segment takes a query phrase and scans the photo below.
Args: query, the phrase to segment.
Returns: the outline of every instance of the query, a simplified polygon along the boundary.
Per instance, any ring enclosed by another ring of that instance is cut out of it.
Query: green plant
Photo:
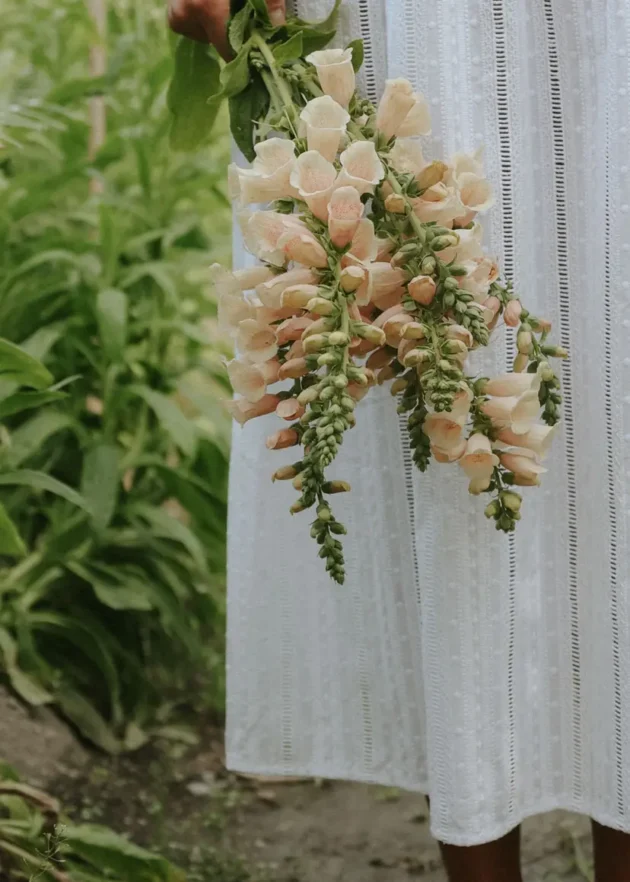
[[[223,118],[213,145],[184,161],[168,151],[166,89],[172,65],[159,1],[112,0],[108,20],[108,68],[103,76],[89,77],[88,53],[99,40],[85,4],[38,0],[36,15],[14,0],[5,8],[0,68],[13,88],[0,112],[4,149],[0,154],[0,325],[4,335],[42,360],[55,378],[74,377],[64,400],[54,401],[38,412],[9,415],[10,442],[0,446],[0,469],[34,469],[72,488],[86,503],[84,507],[25,486],[0,489],[0,499],[28,549],[19,563],[3,557],[0,572],[0,626],[11,641],[12,664],[3,664],[14,688],[30,703],[55,702],[90,741],[111,752],[138,747],[165,719],[194,673],[211,668],[214,702],[221,703],[221,648],[226,494],[229,427],[219,400],[228,390],[220,368],[222,349],[215,331],[215,306],[204,287],[206,265],[229,249],[229,205],[221,187],[229,147]],[[107,136],[90,150],[89,102],[97,92],[107,107]]]
[[[185,875],[161,856],[141,848],[108,828],[96,825],[74,824],[63,816],[59,802],[47,793],[23,783],[11,767],[0,763],[0,879],[9,881],[26,880],[33,882],[104,882],[108,880],[123,882],[183,882]]]

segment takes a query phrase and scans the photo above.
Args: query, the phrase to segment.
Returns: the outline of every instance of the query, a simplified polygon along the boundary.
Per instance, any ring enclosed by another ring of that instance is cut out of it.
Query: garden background
[[[382,788],[238,778],[224,771],[221,736],[224,700],[225,542],[230,423],[221,401],[231,394],[221,364],[229,349],[218,333],[208,264],[229,261],[231,214],[225,186],[230,147],[224,108],[205,146],[189,154],[170,149],[167,95],[175,40],[166,32],[164,0],[3,0],[0,47],[0,759],[0,881],[118,882],[290,882],[398,882],[418,875],[430,882],[443,878],[422,798]],[[529,879],[589,878],[581,823],[566,818],[559,824],[533,827],[528,841]]]

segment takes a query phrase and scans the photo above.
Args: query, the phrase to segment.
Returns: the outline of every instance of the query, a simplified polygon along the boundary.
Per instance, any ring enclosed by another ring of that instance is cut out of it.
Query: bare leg
[[[595,863],[595,882],[630,882],[630,835],[601,825],[596,822],[592,822]]]
[[[516,828],[501,839],[485,844],[469,847],[452,846],[440,843],[443,859],[450,882],[522,882],[520,866],[520,828]],[[630,882],[630,877],[624,877],[624,882]],[[616,876],[614,882],[621,882],[621,875],[618,881]],[[612,877],[605,881],[613,882]]]

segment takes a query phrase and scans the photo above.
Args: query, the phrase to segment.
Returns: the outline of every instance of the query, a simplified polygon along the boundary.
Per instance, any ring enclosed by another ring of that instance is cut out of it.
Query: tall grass
[[[229,205],[222,188],[229,149],[225,123],[216,128],[213,143],[193,157],[168,151],[165,93],[172,66],[161,0],[109,0],[106,74],[96,79],[89,77],[89,50],[99,39],[85,3],[74,0],[5,0],[0,48],[0,80],[10,85],[0,97],[0,333],[43,361],[56,380],[71,378],[65,399],[8,419],[0,443],[0,467],[42,471],[80,492],[88,505],[83,509],[34,486],[0,487],[0,498],[27,545],[26,555],[0,557],[0,631],[14,661],[3,668],[16,690],[31,703],[52,702],[92,741],[112,753],[140,745],[167,717],[197,670],[211,671],[213,699],[221,703],[221,651],[228,426],[219,398],[228,394],[220,367],[221,345],[215,331],[215,307],[204,287],[205,269],[212,260],[225,259],[229,245]],[[108,134],[91,159],[89,102],[94,93],[105,96]]]

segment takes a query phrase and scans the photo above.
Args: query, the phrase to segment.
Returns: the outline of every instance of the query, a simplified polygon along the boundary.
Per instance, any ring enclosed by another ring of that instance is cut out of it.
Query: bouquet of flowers
[[[340,535],[347,531],[333,514],[330,495],[351,490],[346,482],[327,475],[347,432],[355,425],[355,409],[373,386],[389,382],[399,413],[405,413],[414,462],[423,472],[433,460],[459,467],[473,494],[490,494],[484,513],[502,531],[511,532],[520,517],[521,497],[514,487],[538,485],[544,469],[541,464],[559,417],[559,382],[547,359],[567,354],[547,341],[550,322],[527,311],[484,250],[477,215],[493,205],[491,187],[483,175],[481,155],[456,154],[449,162],[425,159],[417,138],[431,131],[427,103],[406,79],[388,80],[378,107],[356,94],[355,75],[363,60],[360,40],[343,49],[323,48],[333,36],[337,5],[328,20],[318,25],[291,18],[283,27],[273,27],[262,0],[248,0],[230,21],[229,36],[236,57],[221,72],[221,87],[230,100],[233,133],[252,166],[229,168],[231,196],[241,206],[271,203],[239,214],[246,247],[261,260],[257,267],[233,272],[214,266],[221,327],[233,337],[238,355],[226,365],[236,397],[228,406],[239,424],[261,415],[275,413],[283,426],[267,438],[268,449],[297,448],[294,464],[277,469],[272,479],[291,480],[298,494],[291,512],[314,511],[311,530],[331,578],[343,583],[344,565]],[[513,372],[489,378],[467,372],[468,353],[486,345],[500,321],[515,330],[517,351]]]

